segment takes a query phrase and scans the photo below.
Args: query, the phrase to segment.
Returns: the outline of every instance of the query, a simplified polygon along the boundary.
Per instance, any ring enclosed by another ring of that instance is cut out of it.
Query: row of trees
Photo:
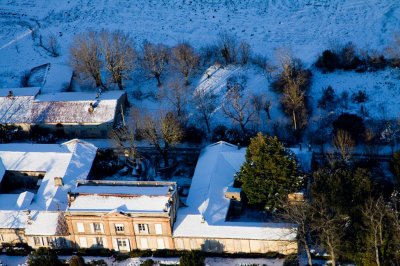
[[[71,63],[75,71],[84,78],[94,81],[96,87],[109,88],[106,84],[113,83],[117,84],[120,89],[123,89],[123,81],[129,79],[132,72],[138,65],[142,66],[148,75],[156,79],[158,86],[161,86],[161,76],[167,70],[167,66],[171,63],[174,69],[183,76],[186,85],[188,85],[190,77],[199,64],[199,56],[190,44],[183,42],[178,44],[170,49],[170,48],[162,44],[155,44],[145,41],[141,47],[140,54],[137,50],[133,41],[129,35],[119,30],[115,31],[101,30],[103,31],[91,31],[79,34],[75,37],[72,45],[70,49],[71,59]],[[107,72],[108,78],[105,84],[103,76]]]

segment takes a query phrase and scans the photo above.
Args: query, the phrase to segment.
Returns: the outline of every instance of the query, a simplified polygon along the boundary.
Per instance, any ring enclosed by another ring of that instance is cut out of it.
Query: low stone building
[[[125,91],[107,91],[102,93],[92,92],[65,92],[41,94],[40,88],[22,88],[0,89],[0,124],[21,126],[23,130],[28,131],[37,125],[40,128],[49,130],[58,135],[64,137],[97,138],[106,138],[113,128],[121,118],[121,114],[125,109],[127,99]]]
[[[179,202],[176,183],[172,182],[139,182],[95,181],[78,181],[75,189],[69,195],[69,205],[65,215],[72,241],[77,248],[106,248],[124,252],[136,249],[146,250],[151,249],[174,249],[174,243],[172,237],[172,228],[174,223]]]
[[[194,174],[186,203],[187,207],[182,207],[179,211],[173,234],[176,250],[200,250],[212,252],[247,253],[255,253],[278,252],[282,254],[288,254],[297,252],[296,225],[281,223],[270,223],[249,221],[245,219],[238,221],[229,221],[227,215],[232,202],[241,201],[240,190],[233,188],[234,176],[239,170],[245,159],[245,149],[223,142],[219,142],[206,147],[201,153]]]

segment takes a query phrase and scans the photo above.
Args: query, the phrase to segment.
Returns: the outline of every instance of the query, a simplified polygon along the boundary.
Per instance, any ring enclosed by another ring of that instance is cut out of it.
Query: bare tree
[[[129,74],[134,68],[134,64],[136,57],[136,52],[133,45],[133,42],[128,35],[119,30],[111,32],[107,30],[102,30],[99,35],[100,35],[101,45],[101,52],[104,58],[105,63],[105,67],[108,71],[112,77],[112,81],[118,85],[119,89],[123,90],[123,79],[127,79]]]
[[[246,134],[246,127],[248,123],[253,121],[256,117],[257,111],[250,98],[244,97],[241,93],[238,87],[232,87],[227,93],[225,101],[222,106],[222,110],[226,117],[230,118],[233,122],[238,124],[241,129],[243,134]]]
[[[50,34],[47,38],[47,45],[45,49],[49,52],[51,56],[56,57],[58,57],[60,54],[60,47],[56,37],[54,34]]]
[[[139,129],[140,135],[152,145],[160,154],[163,158],[165,167],[169,167],[169,154],[172,148],[176,145],[182,140],[183,136],[183,131],[178,119],[173,113],[169,112],[165,114],[160,113],[158,117],[154,117],[146,113],[139,122]]]
[[[355,144],[354,140],[352,138],[351,134],[347,131],[340,129],[339,129],[334,137],[333,142],[333,144],[335,147],[339,152],[343,160],[347,162],[351,158],[353,147],[354,149]]]
[[[300,60],[292,57],[292,56],[284,53],[281,57],[282,70],[277,81],[273,84],[276,90],[282,93],[282,99],[281,99],[285,112],[291,117],[293,126],[296,131],[303,128],[307,123],[307,116],[306,95],[310,80],[310,72],[304,69]]]
[[[317,236],[321,243],[322,247],[326,248],[329,253],[331,260],[332,266],[336,266],[337,259],[341,248],[341,242],[344,235],[344,227],[346,223],[346,217],[340,215],[336,212],[328,207],[324,201],[316,200],[312,205],[312,209],[313,217],[311,221],[313,231],[317,232]]]
[[[242,41],[239,46],[238,48],[239,52],[239,60],[240,64],[244,65],[248,63],[250,59],[251,55],[251,48],[249,44],[247,42],[243,41]]]
[[[101,57],[101,50],[100,46],[99,41],[95,32],[89,31],[90,32],[80,34],[75,37],[73,43],[72,47],[70,48],[71,58],[71,63],[73,67],[76,72],[94,80],[97,87],[105,87],[102,81],[101,74],[101,68],[102,64]]]
[[[392,60],[392,65],[396,66],[400,66],[400,35],[399,33],[395,33],[393,36],[393,40],[390,46],[386,48],[386,51],[389,56]]]
[[[197,114],[201,120],[205,123],[207,130],[208,134],[211,134],[211,121],[215,111],[217,107],[217,97],[213,92],[204,90],[196,90],[193,98],[194,104],[197,110]]]
[[[166,99],[171,106],[172,106],[177,117],[183,125],[186,121],[186,108],[189,101],[189,87],[185,86],[178,80],[173,80],[172,82],[168,83],[168,85],[159,89],[159,98]]]
[[[304,247],[307,257],[308,261],[308,265],[312,265],[312,258],[310,248],[310,241],[311,227],[310,222],[312,219],[312,210],[310,204],[306,201],[298,202],[294,203],[287,200],[282,203],[283,209],[283,217],[286,221],[297,224],[297,227],[293,229],[293,232],[290,232],[296,234],[299,241]]]
[[[119,152],[124,154],[127,159],[130,163],[135,164],[137,159],[140,157],[137,149],[135,137],[135,132],[137,128],[137,125],[133,119],[133,124],[126,124],[125,119],[124,112],[121,106],[122,125],[113,129],[110,135],[111,139],[112,138],[116,145]],[[138,117],[135,114],[136,109],[132,109],[132,117]]]
[[[376,200],[371,198],[367,200],[362,210],[367,230],[370,235],[371,243],[366,243],[367,245],[371,245],[373,250],[374,255],[377,266],[381,266],[381,248],[385,245],[385,241],[383,236],[384,234],[384,219],[386,215],[386,208],[385,203],[382,197],[380,197]]]
[[[189,78],[193,71],[195,70],[199,63],[199,57],[196,53],[194,49],[189,43],[183,42],[184,43],[179,43],[179,44],[172,48],[172,61],[173,65],[184,77],[185,81],[185,85],[189,85]]]
[[[226,65],[231,64],[237,63],[238,47],[237,41],[235,36],[230,34],[226,32],[220,32],[218,36],[218,40],[217,44],[219,48]]]
[[[162,85],[161,80],[161,75],[165,70],[168,63],[169,57],[170,57],[168,48],[164,45],[160,44],[153,44],[149,42],[145,41],[143,45],[143,54],[142,65],[144,69],[148,72],[150,76],[155,77],[157,81],[157,85],[160,87]]]

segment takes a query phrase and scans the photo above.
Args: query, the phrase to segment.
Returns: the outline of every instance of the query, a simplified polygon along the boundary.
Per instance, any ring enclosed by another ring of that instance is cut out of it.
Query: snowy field
[[[251,45],[254,52],[267,56],[273,64],[276,60],[277,49],[286,48],[310,66],[321,52],[336,43],[342,44],[351,41],[361,49],[382,51],[391,42],[393,33],[400,29],[400,2],[390,0],[218,0],[106,0],[102,1],[78,0],[63,1],[51,0],[2,0],[0,6],[0,88],[18,87],[22,73],[36,66],[50,62],[59,66],[68,65],[70,43],[75,34],[91,29],[121,29],[130,34],[138,46],[146,39],[152,42],[160,42],[171,45],[186,39],[197,48],[215,43],[219,32],[226,31],[246,41]],[[338,94],[347,89],[351,95],[352,91],[366,90],[369,100],[365,105],[372,118],[393,118],[399,115],[400,86],[398,81],[400,74],[399,70],[387,70],[376,73],[358,74],[351,72],[328,74],[324,75],[314,70],[312,94],[315,106],[323,88],[331,84]],[[267,90],[270,82],[264,74],[250,70],[249,79],[249,88],[252,94]],[[132,92],[139,90],[146,92],[157,90],[153,80],[136,79],[128,84],[128,94],[132,100]],[[50,35],[54,35],[60,45],[60,57],[54,58],[38,45],[41,37],[44,43]],[[165,108],[151,98],[147,100],[133,102],[140,108],[154,109]],[[272,92],[267,92],[267,97],[272,100],[272,119],[281,115],[277,98]],[[59,83],[52,81],[52,88],[46,87],[44,92],[61,90],[64,82],[61,76]],[[221,80],[216,80],[217,86],[233,73],[221,73]],[[201,72],[194,79],[193,86],[201,83]],[[350,104],[349,109],[357,112],[359,106]],[[262,130],[270,125],[261,125]]]

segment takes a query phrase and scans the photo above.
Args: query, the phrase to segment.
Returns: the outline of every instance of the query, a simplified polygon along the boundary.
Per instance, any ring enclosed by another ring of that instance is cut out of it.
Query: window
[[[79,237],[80,247],[82,248],[86,248],[88,247],[86,237]]]
[[[104,245],[103,242],[103,238],[101,237],[97,237],[96,236],[95,241],[96,246],[101,247],[105,246]]]
[[[102,232],[101,228],[101,224],[99,223],[93,223],[93,229],[95,233],[99,233]]]
[[[77,229],[79,233],[84,233],[85,229],[84,231],[84,227],[83,223],[77,223]]]
[[[155,224],[155,230],[156,234],[162,234],[162,225],[160,224]]]
[[[115,224],[115,230],[117,234],[120,233],[124,233],[124,224]]]
[[[141,249],[148,249],[148,242],[146,238],[142,238],[140,239]]]
[[[138,224],[138,230],[140,234],[147,234],[149,233],[148,229],[148,225],[146,224]]]
[[[0,241],[4,241],[4,239],[3,235],[0,234]]]
[[[42,242],[40,237],[34,237],[34,243],[36,246],[41,245],[42,245]]]
[[[157,245],[158,249],[165,249],[165,246],[164,239],[160,238],[162,239],[157,239]]]
[[[129,246],[128,241],[127,239],[117,239],[117,242],[118,250],[129,250]]]
[[[47,244],[48,246],[52,246],[53,248],[54,244],[54,239],[51,237],[47,237]]]

